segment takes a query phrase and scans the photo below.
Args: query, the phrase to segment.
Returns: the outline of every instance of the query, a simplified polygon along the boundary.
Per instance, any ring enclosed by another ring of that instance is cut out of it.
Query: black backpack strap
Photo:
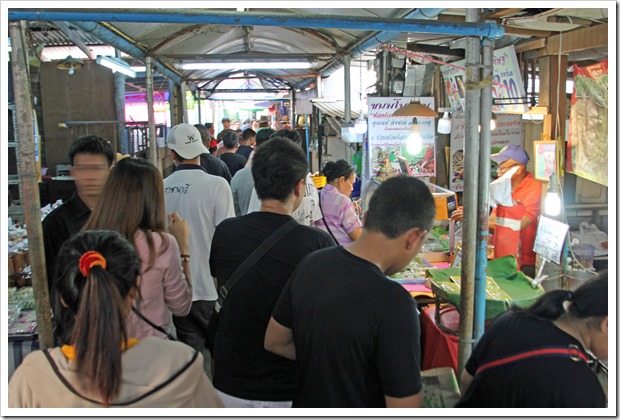
[[[319,198],[319,205],[322,216],[322,220],[329,233],[334,240],[337,246],[338,245],[339,246],[340,245],[338,241],[332,232],[330,228],[325,219],[325,217],[324,213],[322,209],[321,197],[321,193],[320,191],[318,192]]]
[[[147,318],[133,306],[132,305],[132,310],[136,315],[150,326],[156,330],[166,335],[167,338],[171,341],[178,341],[176,337],[175,337],[170,333],[166,331],[163,327],[157,325]]]
[[[555,358],[567,358],[577,362],[582,361],[588,364],[588,357],[581,351],[577,345],[572,344],[565,347],[553,347],[539,348],[521,352],[483,363],[476,369],[475,376],[489,369],[529,359],[550,357]]]
[[[291,218],[290,220],[282,225],[275,231],[249,255],[237,269],[233,273],[226,283],[218,288],[218,299],[216,303],[215,310],[219,312],[227,296],[235,285],[247,271],[261,259],[271,248],[289,232],[300,224],[295,219]]]
[[[189,368],[196,360],[198,356],[198,351],[194,350],[194,354],[190,361],[186,364],[177,372],[165,381],[156,386],[146,393],[130,401],[122,403],[112,403],[108,405],[119,407],[132,405],[144,399],[168,385]],[[76,396],[94,404],[105,406],[104,402],[97,401],[84,396],[77,391],[73,386],[62,374],[49,353],[49,350],[44,350],[43,352],[54,372],[66,388]],[[153,369],[157,369],[155,365]]]

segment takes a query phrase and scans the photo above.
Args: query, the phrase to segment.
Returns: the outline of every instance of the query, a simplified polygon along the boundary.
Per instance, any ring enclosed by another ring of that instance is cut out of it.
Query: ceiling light
[[[443,116],[440,120],[439,118],[437,128],[438,133],[443,134],[450,134],[451,130],[451,120],[448,111],[445,111]]]
[[[260,69],[306,69],[312,67],[313,63],[308,61],[303,61],[301,62],[204,62],[184,63],[176,64],[174,67],[185,70],[207,70],[211,69],[218,70],[224,70],[237,69],[241,70]]]
[[[365,118],[363,117],[362,113],[360,113],[358,118],[355,122],[354,127],[355,132],[358,134],[365,134],[367,130],[367,122]]]
[[[146,72],[146,66],[132,66],[129,68],[137,73],[144,72]]]
[[[73,57],[69,55],[68,57],[58,63],[56,67],[60,70],[67,70],[69,75],[73,75],[76,70],[80,70],[83,66],[82,61]]]
[[[110,68],[114,72],[119,72],[124,74],[130,77],[135,78],[136,76],[136,72],[130,68],[130,67],[125,61],[112,57],[98,55],[96,59],[96,63],[104,66]]]
[[[414,117],[413,120],[409,135],[408,136],[406,146],[407,152],[412,155],[417,155],[422,149],[422,139],[420,133],[420,128],[417,122],[417,118]]]
[[[438,114],[434,110],[427,106],[422,104],[418,101],[412,100],[410,103],[402,107],[395,111],[392,115],[398,117],[402,116],[417,117],[438,117]]]

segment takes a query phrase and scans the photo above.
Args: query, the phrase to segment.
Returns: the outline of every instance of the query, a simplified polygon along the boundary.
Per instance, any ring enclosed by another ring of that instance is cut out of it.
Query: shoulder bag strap
[[[338,241],[332,232],[329,226],[326,221],[324,213],[322,209],[322,205],[321,200],[322,202],[321,194],[320,190],[318,193],[319,197],[319,205],[322,216],[322,220],[329,233],[334,240],[337,246],[338,245],[339,246],[340,245]]]
[[[147,318],[132,305],[132,310],[136,315],[150,326],[156,330],[164,334],[171,341],[178,341],[176,337],[175,337],[170,333],[166,331],[163,327],[157,325]]]
[[[488,369],[524,360],[545,357],[569,358],[574,361],[579,361],[588,362],[588,357],[575,345],[570,345],[566,347],[553,347],[536,349],[522,352],[484,363],[479,366],[475,373],[476,376]]]
[[[259,246],[255,250],[233,273],[224,285],[220,286],[218,290],[218,298],[215,309],[218,313],[221,308],[229,292],[246,272],[254,265],[280,240],[289,232],[294,228],[300,224],[292,218],[276,230]]]

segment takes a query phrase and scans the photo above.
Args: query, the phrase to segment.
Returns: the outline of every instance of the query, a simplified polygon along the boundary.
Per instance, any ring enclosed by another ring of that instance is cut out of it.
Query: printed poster
[[[570,111],[567,162],[567,171],[586,179],[607,186],[608,180],[608,60],[583,68],[573,65],[574,84]]]
[[[450,140],[450,161],[449,186],[451,191],[458,192],[463,191],[463,185],[464,153],[466,148],[465,143],[465,117],[463,112],[452,113],[452,128]],[[522,131],[522,119],[520,114],[497,114],[496,129],[491,132],[491,153],[497,153],[505,146],[509,144],[515,144],[523,146]],[[491,174],[493,178],[497,177],[496,163],[492,161]]]
[[[407,139],[410,133],[414,117],[394,117],[392,114],[401,107],[407,105],[413,99],[419,100],[423,104],[434,109],[434,97],[368,97],[368,145],[370,153],[370,176],[379,180],[383,180],[402,172],[397,156],[405,157],[412,176],[432,177],[436,175],[435,166],[435,137],[436,125],[435,118],[426,118],[416,117],[419,128],[423,146],[417,153],[411,153],[407,148]]]
[[[526,95],[514,46],[494,50],[493,57],[493,78],[492,95],[495,100],[491,111],[497,113],[523,113],[529,111],[529,105],[524,103]],[[451,109],[463,112],[465,105],[465,66],[466,60],[461,60],[440,67],[443,77],[447,94],[450,101]]]

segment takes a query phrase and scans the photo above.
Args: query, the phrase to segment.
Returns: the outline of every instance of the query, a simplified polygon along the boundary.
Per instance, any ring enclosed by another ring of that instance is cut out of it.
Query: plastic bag
[[[595,247],[594,256],[608,255],[608,235],[604,232],[598,229],[596,225],[584,221],[579,224],[579,232],[574,231],[570,232],[572,238],[577,239],[579,244],[587,245],[591,245]]]

